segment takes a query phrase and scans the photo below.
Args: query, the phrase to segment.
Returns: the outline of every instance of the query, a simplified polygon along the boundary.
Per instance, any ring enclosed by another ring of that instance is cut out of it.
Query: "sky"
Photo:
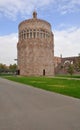
[[[7,65],[16,63],[17,62],[13,59],[17,59],[17,52],[18,34],[18,27],[19,23],[26,19],[32,18],[32,13],[35,9],[37,13],[39,19],[43,19],[47,21],[51,24],[52,30],[52,31],[54,34],[54,54],[55,56],[59,56],[62,55],[62,57],[66,57],[77,56],[80,52],[80,0],[0,0],[0,63],[7,64]]]

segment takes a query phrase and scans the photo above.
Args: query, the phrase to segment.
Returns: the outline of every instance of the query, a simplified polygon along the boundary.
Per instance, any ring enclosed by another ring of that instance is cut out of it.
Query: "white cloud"
[[[0,63],[7,64],[8,66],[11,62],[11,64],[16,63],[14,60],[16,57],[17,59],[17,34],[9,34],[11,35],[4,36],[0,36]]]
[[[56,31],[54,32],[54,36],[55,42],[54,40],[55,44],[55,55],[60,56],[61,53],[63,56],[63,57],[70,56],[78,56],[78,53],[80,53],[80,28],[73,28],[69,29],[60,31]]]
[[[80,11],[80,0],[57,0],[58,7],[58,11],[59,11],[63,14],[69,13],[77,11]]]
[[[64,58],[66,55],[66,57],[69,56],[76,56],[77,54],[77,57],[79,52],[80,54],[80,28],[73,28],[69,29],[60,31],[55,30],[54,32],[54,36],[55,52],[55,56],[60,56],[60,54],[62,54]],[[17,34],[9,34],[11,35],[4,36],[0,36],[0,63],[3,63],[9,65],[10,63],[13,64],[11,63],[15,63],[17,62],[13,60],[16,58],[17,58],[17,43],[18,39],[17,36],[18,38]]]
[[[3,17],[3,15],[9,18],[17,19],[16,18],[18,14],[21,14],[22,16],[26,16],[28,13],[28,15],[32,13],[31,12],[35,9],[39,8],[43,8],[47,6],[52,5],[54,11],[55,7],[57,12],[58,11],[62,13],[63,14],[67,13],[68,12],[80,11],[80,0],[0,0],[0,16],[2,15]]]
[[[35,8],[39,8],[40,6],[40,8],[47,5],[52,4],[50,3],[54,2],[54,0],[0,0],[0,14],[1,14],[8,17],[15,19],[16,19],[16,16],[20,13],[22,16],[27,14],[31,14],[31,13]]]

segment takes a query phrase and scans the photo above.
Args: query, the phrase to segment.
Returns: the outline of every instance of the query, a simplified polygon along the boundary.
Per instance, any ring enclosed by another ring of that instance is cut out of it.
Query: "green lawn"
[[[9,76],[13,76],[15,74],[11,73],[13,74],[9,73],[0,73],[0,77]]]
[[[6,77],[7,79],[18,82],[25,84],[30,85],[34,87],[41,88],[39,89],[44,89],[50,91],[58,93],[65,95],[71,96],[76,98],[80,98],[80,80],[68,79],[56,78],[52,78],[48,77],[50,78],[46,77],[23,77],[13,76],[9,76],[11,77]]]
[[[66,75],[56,75],[56,77],[60,77],[69,78],[79,78],[80,80],[80,75],[72,75],[72,76],[68,74]]]

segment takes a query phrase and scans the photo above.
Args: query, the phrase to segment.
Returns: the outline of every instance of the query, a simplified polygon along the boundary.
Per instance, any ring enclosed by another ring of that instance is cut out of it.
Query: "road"
[[[5,79],[0,78],[0,130],[80,130],[80,100],[75,98],[70,98],[72,97],[65,96],[58,94],[46,91],[35,88],[25,85],[18,83],[12,82],[14,81],[9,81]]]

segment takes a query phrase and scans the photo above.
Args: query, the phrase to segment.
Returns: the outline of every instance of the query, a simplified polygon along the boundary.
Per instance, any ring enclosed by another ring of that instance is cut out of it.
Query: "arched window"
[[[40,30],[40,38],[42,38],[42,30]]]
[[[32,30],[30,30],[30,38],[32,38]]]
[[[27,30],[27,38],[29,38],[29,30]]]
[[[24,39],[26,39],[26,31],[24,29]]]
[[[33,33],[33,38],[36,38],[36,30],[34,28]]]
[[[43,38],[45,38],[45,31],[43,31]]]
[[[24,39],[24,31],[22,31],[22,39]]]
[[[37,30],[37,38],[39,38],[39,30]]]

